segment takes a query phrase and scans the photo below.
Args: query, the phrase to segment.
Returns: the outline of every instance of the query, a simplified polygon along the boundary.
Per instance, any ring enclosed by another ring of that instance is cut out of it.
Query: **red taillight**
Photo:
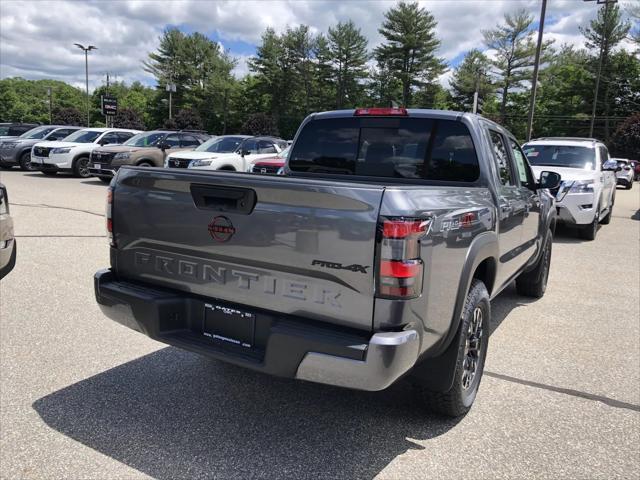
[[[106,206],[106,224],[107,234],[111,246],[114,247],[116,246],[114,239],[113,232],[113,221],[112,217],[113,203],[113,196],[114,192],[112,187],[108,187],[107,193]]]
[[[474,225],[473,224],[477,219],[477,215],[473,212],[466,212],[461,218],[460,222],[460,226],[463,228],[470,228]]]
[[[406,108],[395,108],[383,108],[376,107],[372,108],[362,108],[356,109],[354,115],[357,116],[408,116],[408,112]]]
[[[386,218],[382,220],[377,277],[377,296],[385,298],[402,299],[414,298],[420,295],[422,291],[423,263],[419,256],[420,250],[419,246],[420,238],[427,233],[430,224],[430,220],[411,218]]]
[[[428,221],[422,220],[385,220],[383,223],[383,236],[386,238],[405,238],[413,234],[420,234],[424,232],[428,225]]]
[[[411,260],[407,261],[397,260],[399,261],[391,260],[381,260],[380,265],[380,274],[381,276],[397,278],[406,278],[415,277],[420,271],[422,264],[420,260]]]

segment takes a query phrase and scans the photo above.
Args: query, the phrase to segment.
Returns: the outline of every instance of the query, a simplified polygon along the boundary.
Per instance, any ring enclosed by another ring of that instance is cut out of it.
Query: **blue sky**
[[[313,33],[324,33],[338,22],[352,19],[368,40],[370,51],[382,41],[378,31],[384,12],[396,3],[388,0],[367,1],[299,0],[268,1],[248,0],[239,1],[157,0],[138,1],[134,0],[108,1],[94,0],[0,0],[0,77],[54,78],[82,86],[84,82],[84,57],[73,43],[90,43],[99,47],[90,57],[90,88],[100,85],[107,71],[127,82],[138,80],[153,85],[154,79],[142,69],[142,61],[156,48],[162,31],[173,24],[185,32],[198,31],[219,42],[239,60],[234,75],[241,76],[248,72],[246,60],[254,54],[262,33],[268,26],[281,33],[288,26],[309,25]],[[536,19],[532,29],[536,30],[541,0],[424,0],[421,5],[433,14],[437,22],[437,34],[442,43],[438,53],[453,68],[459,64],[467,51],[473,48],[484,49],[481,30],[492,28],[503,19],[504,14],[524,9]],[[578,0],[549,0],[544,38],[556,40],[556,46],[565,43],[581,47],[584,41],[578,27],[585,26],[596,15],[598,6],[593,2]],[[446,84],[452,69],[440,78]],[[635,0],[620,0],[621,7]],[[631,50],[630,43],[622,46]]]

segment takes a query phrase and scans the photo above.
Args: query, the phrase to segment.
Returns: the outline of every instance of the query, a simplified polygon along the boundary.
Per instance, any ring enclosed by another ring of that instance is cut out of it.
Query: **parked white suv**
[[[255,162],[264,158],[272,157],[280,152],[287,147],[287,141],[273,137],[251,137],[244,139],[237,149],[229,153],[209,153],[207,158],[197,158],[188,164],[188,168],[192,168],[208,170],[232,170],[246,172],[250,172]],[[197,152],[186,152],[179,156],[187,158]],[[177,158],[178,156],[172,154],[172,158]]]
[[[610,222],[615,196],[617,163],[610,161],[607,147],[596,139],[568,138],[544,138],[533,140],[523,145],[523,149],[537,178],[543,170],[552,171],[561,175],[562,181],[560,187],[551,192],[555,195],[559,221],[578,227],[581,237],[588,240],[595,239],[599,222],[606,225]]]
[[[136,134],[141,132],[138,130],[111,128],[86,128],[75,132],[60,141],[44,142],[36,143],[31,149],[31,163],[33,167],[46,175],[54,175],[58,172],[71,172],[76,176],[85,178],[90,176],[88,165],[90,154],[97,146],[122,144]]]

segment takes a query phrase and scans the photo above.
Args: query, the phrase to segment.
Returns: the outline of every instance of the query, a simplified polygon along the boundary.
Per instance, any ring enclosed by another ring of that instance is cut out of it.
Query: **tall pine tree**
[[[494,29],[483,31],[484,40],[488,48],[495,50],[495,58],[493,62],[496,76],[496,83],[500,97],[500,120],[504,123],[506,118],[508,99],[510,92],[515,89],[523,89],[523,81],[531,79],[532,73],[532,68],[534,64],[536,47],[533,37],[535,32],[530,29],[533,19],[524,9],[512,14],[505,14],[504,18],[505,22]],[[545,42],[543,49],[549,48],[550,42]]]
[[[340,109],[349,106],[353,107],[360,101],[364,87],[360,81],[367,77],[366,63],[369,57],[367,50],[367,40],[351,20],[350,20],[346,22],[339,22],[335,28],[329,28],[327,37],[328,43],[328,52],[332,66],[333,78],[336,88],[336,108]]]
[[[402,84],[402,100],[404,106],[411,107],[412,93],[413,87],[420,87],[432,82],[446,70],[444,61],[436,56],[436,52],[440,45],[435,33],[436,22],[432,14],[420,7],[417,2],[411,3],[400,2],[397,6],[392,7],[384,14],[385,18],[379,32],[384,37],[385,42],[375,49],[375,55],[378,62],[388,66],[395,77],[399,79]]]
[[[489,72],[491,67],[488,57],[476,49],[472,49],[465,56],[462,62],[454,71],[450,84],[453,105],[456,109],[464,111],[472,111],[474,100],[474,93],[478,90],[478,111],[481,112],[484,101],[493,91],[493,86],[489,76]]]

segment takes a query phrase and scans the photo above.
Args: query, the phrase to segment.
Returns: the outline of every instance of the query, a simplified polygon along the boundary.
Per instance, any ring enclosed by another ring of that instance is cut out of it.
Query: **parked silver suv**
[[[44,140],[50,141],[61,140],[76,131],[84,127],[55,125],[45,125],[31,130],[18,137],[4,140],[0,144],[0,168],[6,169],[18,166],[23,170],[34,170],[30,163],[31,154],[31,150],[34,144]]]

